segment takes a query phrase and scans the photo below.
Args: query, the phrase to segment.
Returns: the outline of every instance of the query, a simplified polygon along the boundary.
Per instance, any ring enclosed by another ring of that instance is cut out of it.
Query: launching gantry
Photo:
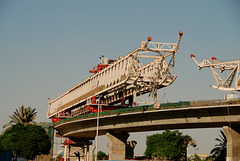
[[[145,41],[141,42],[140,47],[126,55],[118,58],[117,60],[110,60],[105,57],[101,57],[99,64],[93,70],[89,70],[89,72],[94,74],[76,85],[60,96],[53,100],[49,100],[48,118],[58,118],[60,115],[68,113],[72,116],[82,114],[84,114],[89,111],[92,112],[96,112],[96,104],[101,101],[103,110],[110,110],[117,106],[134,106],[138,103],[144,103],[148,104],[152,103],[157,104],[157,89],[169,86],[175,81],[176,77],[174,70],[175,64],[175,53],[179,53],[179,47],[183,33],[180,30],[177,43],[170,43],[152,42],[150,37]],[[141,96],[142,101],[137,102],[137,96]],[[148,93],[150,94],[146,97],[142,95]]]
[[[216,57],[212,57],[212,59],[210,60],[203,60],[200,64],[197,60],[195,55],[191,54],[190,56],[195,62],[198,66],[199,71],[200,70],[205,67],[210,67],[217,83],[217,85],[209,85],[214,88],[225,91],[236,91],[240,92],[240,60],[230,61],[222,62],[224,61],[218,61]],[[230,73],[226,78],[225,80],[222,79],[215,69],[220,69],[220,73],[221,73],[227,70],[231,72]]]

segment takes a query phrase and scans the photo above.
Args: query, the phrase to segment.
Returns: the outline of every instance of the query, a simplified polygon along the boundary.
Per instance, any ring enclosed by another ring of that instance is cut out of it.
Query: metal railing
[[[213,106],[224,105],[239,104],[240,104],[240,99],[238,98],[234,99],[230,99],[226,100],[224,99],[208,100],[203,100],[191,101],[190,103],[190,107],[203,106]]]

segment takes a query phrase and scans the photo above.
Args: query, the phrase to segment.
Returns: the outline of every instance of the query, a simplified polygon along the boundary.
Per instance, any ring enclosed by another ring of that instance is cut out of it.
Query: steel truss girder
[[[213,56],[212,60],[204,60],[200,63],[197,61],[196,56],[192,54],[190,57],[193,59],[198,66],[198,69],[201,70],[201,69],[206,67],[210,67],[216,81],[217,85],[209,85],[214,88],[225,91],[236,91],[240,92],[240,60],[230,61],[223,62],[217,61],[218,60],[214,57]],[[216,71],[215,69],[220,69],[220,73],[222,73],[226,70],[231,71],[227,77],[223,80],[220,76]],[[234,82],[235,80],[235,84]]]
[[[113,104],[120,101],[124,97],[133,96],[133,103],[137,104],[136,97],[140,95],[144,103],[150,103],[143,98],[141,94],[150,93],[147,99],[151,96],[155,100],[151,103],[157,103],[157,89],[169,86],[174,82],[177,76],[174,74],[175,62],[175,54],[178,50],[179,44],[176,43],[152,43],[142,42],[140,47],[128,55],[133,58],[128,61],[129,67],[128,66],[129,71],[127,77],[129,78],[126,82],[126,86],[124,90],[128,91],[130,89],[131,92],[127,95],[119,96],[118,92],[114,91],[114,92],[108,94],[105,98],[107,103]],[[153,59],[153,61],[147,64],[143,65],[141,63],[140,58]],[[147,47],[152,45],[156,48],[149,48]],[[168,51],[162,47],[169,47]],[[167,58],[171,59],[167,64]],[[149,54],[154,53],[158,55],[151,55]],[[178,39],[182,39],[180,35]],[[131,85],[131,87],[127,86]],[[179,43],[181,42],[178,40]]]
[[[179,52],[179,47],[183,33],[179,32],[177,43],[167,43],[151,42],[151,38],[146,41],[141,42],[140,47],[110,64],[100,71],[89,77],[53,100],[49,100],[49,104],[48,117],[52,117],[63,111],[74,109],[87,104],[92,99],[99,99],[106,104],[114,105],[120,102],[123,97],[132,97],[133,101],[133,105],[137,103],[135,98],[145,93],[150,93],[154,98],[154,103],[158,102],[157,101],[157,89],[169,86],[174,82],[177,76],[174,73],[175,53]],[[152,61],[147,63],[141,61],[143,60],[148,60],[149,59]],[[120,95],[119,91],[126,92],[126,94]]]

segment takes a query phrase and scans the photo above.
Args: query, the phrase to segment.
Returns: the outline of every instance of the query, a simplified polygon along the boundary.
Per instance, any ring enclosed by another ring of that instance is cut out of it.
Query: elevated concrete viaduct
[[[100,121],[99,126],[99,135],[107,135],[110,143],[109,151],[110,155],[110,160],[124,160],[126,155],[125,150],[126,146],[126,142],[130,132],[138,132],[159,130],[172,129],[206,128],[217,127],[223,127],[223,129],[226,134],[228,142],[227,145],[227,156],[228,160],[239,161],[240,157],[240,104],[211,106],[201,107],[191,107],[175,109],[163,109],[148,111],[143,111],[132,113],[120,113],[112,115],[104,116],[99,117]],[[77,119],[67,120],[59,123],[55,127],[64,137],[77,138],[91,138],[95,137],[96,133],[96,118],[89,118],[87,119]]]

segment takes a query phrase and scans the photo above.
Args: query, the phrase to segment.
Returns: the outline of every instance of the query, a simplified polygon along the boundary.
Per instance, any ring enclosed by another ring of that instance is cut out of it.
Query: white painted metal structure
[[[217,83],[217,85],[209,85],[214,88],[225,91],[240,91],[240,60],[230,61],[222,62],[224,61],[219,61],[214,57],[212,57],[212,60],[203,60],[200,64],[197,60],[195,55],[191,54],[191,56],[190,56],[195,62],[198,66],[198,68],[199,70],[205,67],[210,67]],[[230,71],[230,73],[226,78],[225,80],[222,79],[215,69],[220,69],[220,71],[221,73],[225,71],[226,70]]]
[[[148,97],[153,97],[154,103],[157,104],[157,89],[169,86],[174,82],[177,77],[174,72],[175,57],[175,53],[179,52],[179,46],[183,33],[179,32],[177,43],[169,43],[151,42],[151,38],[150,36],[146,42],[142,41],[140,47],[131,52],[125,56],[117,58],[119,59],[111,62],[111,64],[108,63],[106,68],[89,77],[55,99],[53,100],[49,100],[49,107],[47,117],[56,117],[60,112],[70,110],[72,114],[81,114],[81,110],[88,104],[91,104],[93,98],[100,100],[106,105],[117,105],[124,99],[132,100],[134,106],[136,103],[136,97],[141,96],[146,93],[150,93]],[[142,97],[142,103],[150,103],[147,98]],[[103,58],[100,64],[105,64],[108,62],[107,58]]]

